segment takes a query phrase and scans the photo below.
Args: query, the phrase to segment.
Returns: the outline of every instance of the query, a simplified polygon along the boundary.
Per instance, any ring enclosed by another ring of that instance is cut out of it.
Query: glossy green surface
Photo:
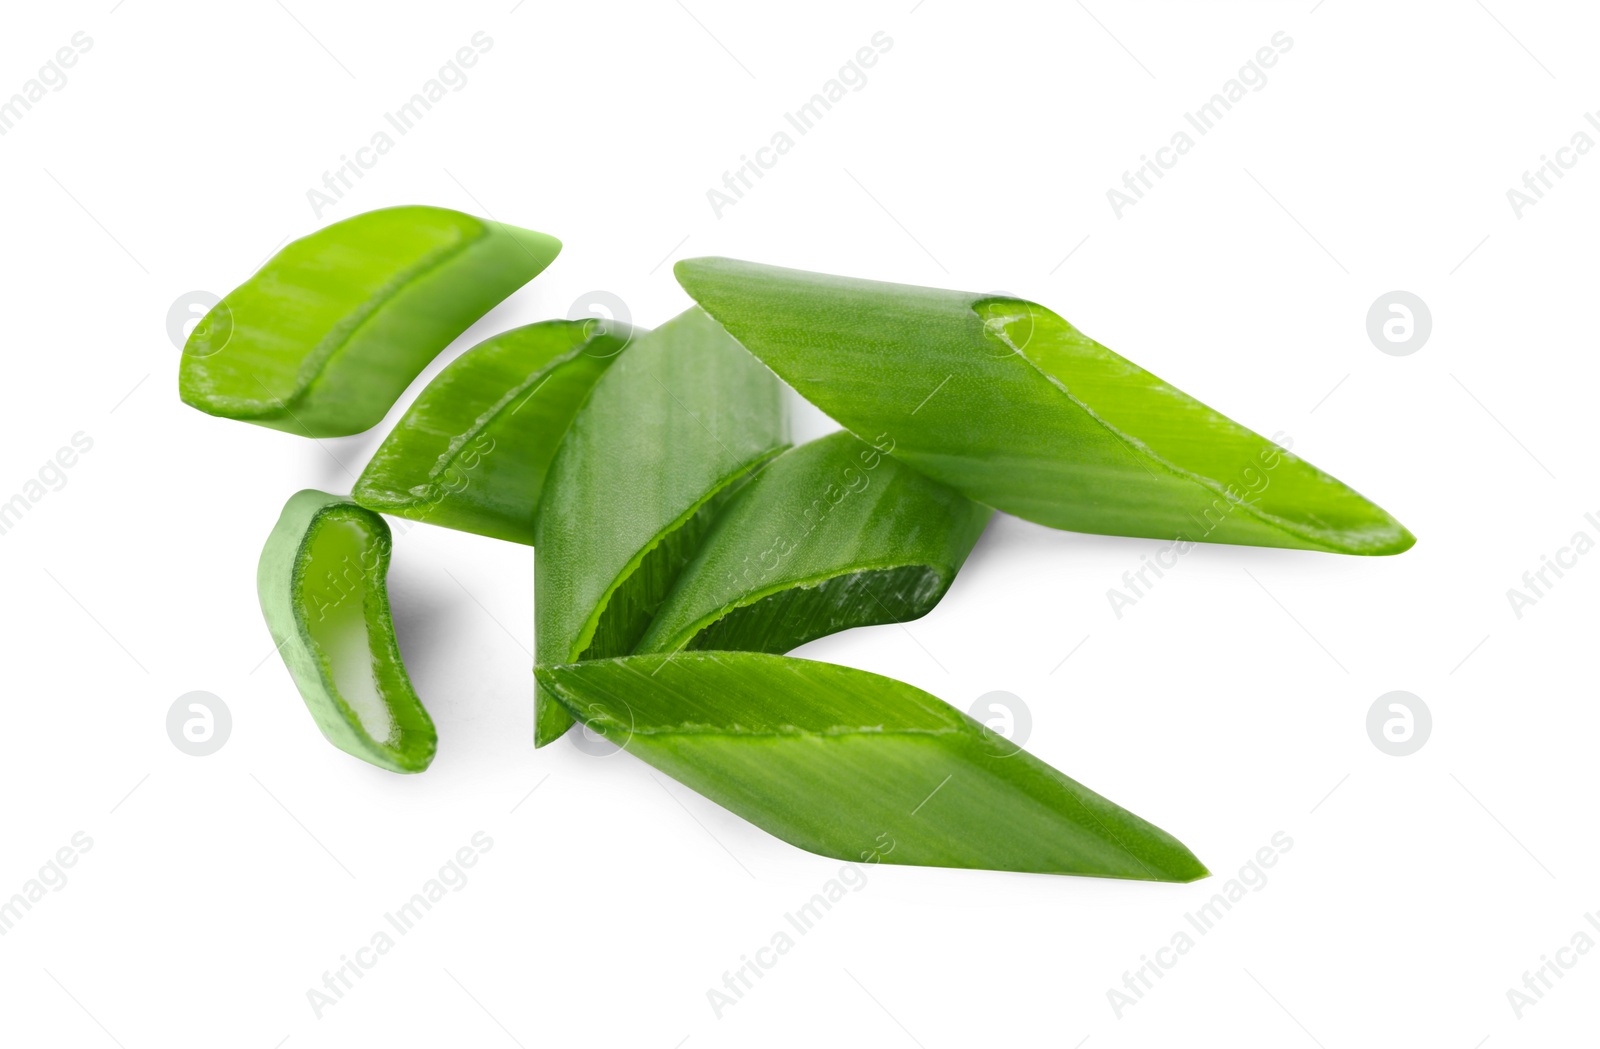
[[[778,380],[696,308],[637,338],[610,366],[573,422],[549,470],[535,525],[536,661],[543,664],[630,653],[711,522],[718,499],[787,443],[787,423]],[[558,738],[572,723],[566,711],[540,690],[536,700],[536,745]]]
[[[630,329],[596,320],[553,320],[516,328],[477,344],[449,364],[420,394],[376,451],[353,490],[353,498],[370,509],[527,545],[533,542],[533,525],[546,474],[565,433],[601,375],[635,334]]]
[[[385,582],[391,549],[391,531],[380,516],[344,498],[306,489],[291,497],[266,542],[258,566],[258,595],[271,635],[319,729],[334,746],[381,768],[407,773],[423,771],[433,759],[437,741],[435,728],[411,685],[395,641]]]
[[[1023,300],[853,279],[719,258],[678,261],[674,272],[688,293],[752,352],[802,395],[865,440],[893,439],[896,457],[982,503],[1052,527],[1092,533],[1300,548],[1354,554],[1395,554],[1411,547],[1415,538],[1393,517],[1331,476],[1164,382],[1081,333],[1047,308]]]
[[[1208,875],[1206,868],[1174,837],[1076,782],[943,702],[907,684],[853,669],[774,655],[724,652],[678,652],[538,668],[539,682],[597,733],[791,845],[843,860],[1186,882]]]
[[[227,294],[197,325],[185,346],[178,379],[183,402],[208,413],[309,436],[323,437],[355,434],[376,424],[427,363],[486,312],[543,270],[561,249],[555,238],[442,208],[407,206],[369,212],[349,218],[288,244],[242,285]]]
[[[891,443],[878,448],[842,431],[793,448],[769,462],[730,500],[634,651],[663,652],[686,648],[784,652],[819,637],[851,627],[915,619],[930,610],[946,592],[992,512],[890,457]]]

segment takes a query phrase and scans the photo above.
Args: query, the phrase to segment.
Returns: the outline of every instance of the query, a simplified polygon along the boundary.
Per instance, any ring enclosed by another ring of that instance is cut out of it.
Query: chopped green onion
[[[382,768],[407,773],[424,771],[435,755],[437,736],[432,722],[415,693],[396,644],[385,583],[391,550],[391,531],[380,516],[344,498],[306,489],[291,497],[264,546],[258,568],[258,590],[263,613],[276,645],[320,731],[338,748]]]
[[[481,316],[544,269],[557,255],[561,244],[552,237],[438,207],[408,206],[368,212],[337,223],[285,246],[245,283],[229,293],[199,321],[186,343],[178,377],[182,401],[207,413],[314,437],[344,436],[376,425],[425,365]]]

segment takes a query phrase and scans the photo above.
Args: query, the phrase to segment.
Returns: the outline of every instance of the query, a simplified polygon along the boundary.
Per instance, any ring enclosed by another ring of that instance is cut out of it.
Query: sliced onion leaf
[[[540,685],[596,732],[717,803],[794,846],[843,860],[1181,882],[1204,878],[1209,872],[1179,840],[1081,785],[945,703],[903,682],[844,667],[761,653],[684,652],[635,656],[537,669]]]
[[[674,272],[688,293],[752,352],[802,395],[863,439],[892,438],[897,457],[977,501],[1051,527],[1093,533],[1309,549],[1354,554],[1393,554],[1409,549],[1415,539],[1395,518],[1333,477],[1210,408],[1079,332],[1044,306],[1018,299],[861,280],[720,258],[678,261]]]
[[[693,308],[633,341],[604,374],[573,421],[550,468],[535,523],[535,590],[538,663],[561,663],[631,653],[711,523],[720,504],[752,470],[787,446],[787,420],[778,380],[701,311]],[[536,699],[535,742],[541,746],[559,737],[573,723],[565,709],[540,691]]]
[[[362,213],[290,243],[212,308],[189,335],[180,367],[179,384],[182,401],[207,413],[313,437],[343,436],[360,432],[378,423],[417,374],[447,345],[502,300],[540,273],[559,253],[560,242],[546,235],[436,207],[405,206]]]
[[[479,343],[451,362],[419,395],[375,453],[353,489],[353,498],[370,509],[523,544],[533,543],[533,523],[548,469],[570,424],[602,374],[635,334],[625,326],[593,319],[548,321],[515,328]]]
[[[258,591],[263,613],[274,641],[320,731],[336,747],[381,768],[404,773],[420,772],[430,764],[437,746],[436,730],[407,675],[395,638],[385,583],[392,545],[390,529],[380,516],[345,498],[305,489],[290,498],[263,548],[258,567]]]
[[[785,652],[814,639],[851,627],[911,620],[926,614],[944,595],[993,512],[884,454],[891,446],[878,448],[842,431],[793,448],[772,460],[729,501],[634,651],[668,652],[686,648]]]

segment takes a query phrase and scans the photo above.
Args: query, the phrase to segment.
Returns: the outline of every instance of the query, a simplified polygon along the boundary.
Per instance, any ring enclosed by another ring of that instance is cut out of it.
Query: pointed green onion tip
[[[893,438],[896,457],[978,502],[1054,528],[1113,535],[1282,547],[1368,555],[1401,553],[1415,537],[1387,512],[1283,447],[1234,422],[1079,332],[1050,309],[1025,300],[855,279],[721,258],[678,261],[673,271],[686,291],[752,353],[804,397],[863,439]]]
[[[539,683],[576,718],[649,764],[785,841],[817,854],[852,861],[1185,882],[1208,876],[1205,866],[1177,839],[1066,776],[939,699],[902,682],[850,668],[768,654],[740,652],[681,652],[668,655],[641,655],[537,669]]]

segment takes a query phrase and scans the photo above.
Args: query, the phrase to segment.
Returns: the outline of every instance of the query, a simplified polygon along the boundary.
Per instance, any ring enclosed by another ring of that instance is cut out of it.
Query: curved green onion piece
[[[636,648],[635,652],[666,652],[687,648],[782,653],[819,637],[856,626],[905,621],[925,615],[944,595],[993,512],[884,454],[893,446],[874,447],[843,431],[795,447],[772,460],[730,500]]]
[[[593,319],[548,321],[516,328],[479,343],[454,360],[423,390],[376,452],[353,489],[353,499],[370,509],[518,543],[533,543],[533,523],[548,468],[571,422],[600,377],[633,336],[628,328]]]
[[[677,279],[701,306],[802,395],[861,437],[886,434],[895,441],[895,456],[977,501],[1052,527],[1093,533],[1311,549],[1356,554],[1391,554],[1407,550],[1415,539],[1398,521],[1345,485],[1097,343],[1043,306],[1017,299],[852,279],[720,258],[698,258],[676,263]]]
[[[574,420],[550,468],[535,523],[535,610],[538,663],[563,663],[630,653],[704,534],[722,502],[751,470],[786,446],[787,421],[778,381],[700,310],[693,308],[636,340],[596,384],[590,399]],[[539,690],[536,701],[535,742],[539,747],[559,737],[573,723],[564,708]]]
[[[434,726],[412,687],[396,645],[385,583],[391,548],[391,532],[380,516],[341,497],[306,489],[290,498],[264,547],[258,567],[258,590],[263,613],[275,643],[319,729],[334,746],[381,768],[407,773],[424,771],[434,756],[437,740]]]
[[[285,246],[245,283],[227,294],[197,325],[186,344],[178,378],[182,401],[207,413],[317,438],[358,433],[377,424],[423,367],[481,316],[544,269],[560,251],[560,242],[551,237],[439,207],[407,206],[368,212],[342,221]]]
[[[779,838],[808,851],[844,860],[1184,882],[1207,876],[1208,870],[1177,839],[1091,791],[938,699],[905,683],[846,667],[759,653],[682,653],[645,655],[537,669],[540,683],[595,731],[655,767]]]

